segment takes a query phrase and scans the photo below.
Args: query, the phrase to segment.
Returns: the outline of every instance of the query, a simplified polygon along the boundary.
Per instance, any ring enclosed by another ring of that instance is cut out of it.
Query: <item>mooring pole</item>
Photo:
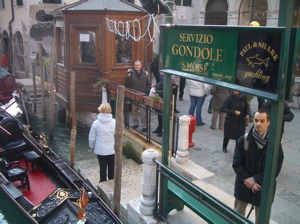
[[[72,127],[71,128],[70,150],[70,166],[73,170],[74,169],[75,161],[75,147],[76,143],[77,127],[76,113],[75,96],[75,86],[76,74],[73,70],[71,73],[70,71],[71,76],[70,85],[70,96],[71,120]]]
[[[40,80],[41,88],[42,103],[42,107],[43,121],[46,121],[46,106],[45,99],[44,82],[44,73],[42,59],[42,46],[40,42],[38,45],[39,62],[39,70],[41,81]]]
[[[116,117],[115,146],[115,169],[114,182],[115,180],[114,187],[113,208],[113,210],[116,216],[119,217],[121,194],[122,162],[122,158],[123,136],[123,119],[124,103],[125,87],[119,85],[118,88],[117,93],[116,112],[115,119]]]
[[[36,94],[37,96],[36,80],[36,62],[32,62],[32,67],[33,83],[34,99],[33,104],[34,102],[34,114],[38,113],[37,112],[37,98]]]
[[[55,45],[55,41],[53,41],[52,44],[51,57],[49,71],[50,69],[49,82],[49,87],[50,91],[49,96],[49,138],[52,139],[53,139],[54,120],[54,94],[55,96],[54,89],[54,84],[53,79],[54,79],[55,61],[56,50]]]

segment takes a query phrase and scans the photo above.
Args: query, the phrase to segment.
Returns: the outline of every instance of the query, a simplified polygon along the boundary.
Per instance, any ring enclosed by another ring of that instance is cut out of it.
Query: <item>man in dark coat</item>
[[[148,95],[151,87],[151,83],[150,83],[147,71],[145,71],[142,67],[142,63],[140,60],[136,60],[134,64],[134,69],[128,69],[126,78],[125,82],[125,86],[132,89],[142,92],[146,95]],[[132,128],[135,129],[139,127],[138,110],[140,113],[140,115],[142,127],[142,132],[146,132],[147,131],[146,112],[144,108],[137,105],[133,103],[132,106],[132,115],[134,126],[133,124]]]
[[[263,185],[263,176],[265,167],[268,138],[268,128],[270,125],[270,115],[266,110],[260,109],[254,114],[254,127],[251,128],[245,140],[245,135],[238,139],[235,149],[232,166],[236,174],[234,193],[235,200],[234,205],[235,210],[239,212],[240,214],[245,215],[245,211],[248,204],[249,203],[255,206],[256,223],[258,222],[261,195],[260,192]],[[280,144],[278,159],[277,162],[276,177],[279,175],[284,157],[282,148]],[[275,193],[275,187],[274,189],[273,196]]]
[[[246,120],[249,119],[250,112],[249,111],[249,107],[246,99],[244,95],[244,94],[241,93],[237,91],[231,91],[227,97],[225,99],[220,108],[220,111],[226,113],[224,128],[224,135],[222,149],[225,154],[227,151],[227,146],[230,139],[236,140],[237,141],[241,136],[245,134],[245,130]]]
[[[287,122],[291,122],[293,120],[294,116],[293,112],[290,109],[290,108],[286,102],[284,102],[283,115],[282,120],[283,118],[281,133],[281,138],[282,140],[282,136],[284,132],[284,123]],[[262,109],[264,109],[268,111],[270,114],[271,112],[271,104],[272,104],[270,100],[266,100],[262,107]]]

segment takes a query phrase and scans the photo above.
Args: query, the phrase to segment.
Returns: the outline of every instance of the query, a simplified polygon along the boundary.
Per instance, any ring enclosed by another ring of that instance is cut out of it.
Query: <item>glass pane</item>
[[[181,0],[175,0],[175,4],[181,6]]]
[[[5,8],[4,5],[4,0],[0,0],[0,9],[4,9]]]
[[[183,0],[183,6],[191,6],[191,0]]]
[[[95,32],[89,31],[85,31],[83,32],[79,32],[79,62],[82,63],[95,63]]]
[[[119,63],[130,63],[132,60],[132,44],[131,40],[128,40],[123,37],[116,35],[116,62]]]
[[[59,57],[60,62],[63,62],[64,60],[64,32],[63,28],[60,28],[60,33],[59,31],[60,38],[59,36],[60,40],[59,39],[60,43],[60,50],[59,55],[60,59]]]

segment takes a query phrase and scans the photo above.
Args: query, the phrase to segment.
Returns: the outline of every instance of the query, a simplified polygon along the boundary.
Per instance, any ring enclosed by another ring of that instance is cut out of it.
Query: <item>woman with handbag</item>
[[[210,85],[205,83],[199,82],[200,81],[189,80],[188,84],[189,86],[189,93],[191,102],[189,110],[189,115],[195,116],[194,115],[196,109],[196,126],[201,126],[205,125],[205,124],[202,119],[202,108],[207,95],[209,95],[210,89]]]

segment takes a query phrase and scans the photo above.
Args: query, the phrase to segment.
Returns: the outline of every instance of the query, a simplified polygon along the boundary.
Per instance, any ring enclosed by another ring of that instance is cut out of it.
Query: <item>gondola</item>
[[[0,202],[0,210],[4,217],[8,223],[81,223],[122,223],[119,219],[101,199],[95,192],[92,186],[85,181],[75,172],[50,148],[49,148],[44,134],[39,135],[32,131],[28,126],[23,124],[4,110],[0,108]]]
[[[32,112],[33,108],[33,104],[31,99],[23,84],[19,81],[15,79],[16,78],[4,69],[4,68],[0,66],[0,107],[5,110],[10,114],[15,117],[22,120],[24,123],[28,124],[29,122],[28,117],[28,113]]]

